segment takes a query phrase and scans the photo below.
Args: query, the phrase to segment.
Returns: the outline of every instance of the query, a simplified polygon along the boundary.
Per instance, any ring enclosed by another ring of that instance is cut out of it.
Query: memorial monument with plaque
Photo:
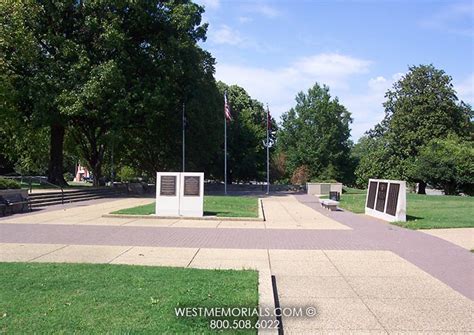
[[[181,190],[180,195],[180,215],[182,216],[203,217],[203,203],[204,181],[204,173],[181,173],[181,177],[180,186]]]
[[[373,216],[390,222],[399,221],[406,221],[406,181],[386,180],[370,179],[369,182],[365,208],[365,214]]]
[[[156,197],[155,214],[159,216],[179,216],[179,191],[180,173],[170,172],[158,172],[156,179]]]
[[[176,216],[199,217],[203,217],[204,173],[157,172],[156,183],[156,196],[155,215],[160,216]]]

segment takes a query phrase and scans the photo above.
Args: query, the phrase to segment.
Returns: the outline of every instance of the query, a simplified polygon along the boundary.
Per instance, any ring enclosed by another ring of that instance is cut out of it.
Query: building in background
[[[75,176],[73,181],[76,182],[81,182],[90,179],[90,173],[86,167],[81,165],[80,162],[79,162],[76,167],[76,169]]]

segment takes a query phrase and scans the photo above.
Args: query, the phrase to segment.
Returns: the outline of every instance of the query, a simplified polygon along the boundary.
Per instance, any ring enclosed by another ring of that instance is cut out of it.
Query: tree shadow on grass
[[[227,212],[222,212],[208,211],[204,211],[204,216],[217,216],[217,215],[222,213],[226,213]]]
[[[410,215],[406,215],[406,220],[408,221],[412,221],[421,220],[425,218],[421,217]]]

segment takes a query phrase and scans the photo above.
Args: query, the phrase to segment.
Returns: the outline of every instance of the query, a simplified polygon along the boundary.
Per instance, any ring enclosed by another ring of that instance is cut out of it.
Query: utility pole
[[[185,172],[185,130],[186,126],[185,109],[185,104],[183,101],[182,110],[182,172]]]
[[[266,142],[264,139],[263,144],[266,149],[266,159],[267,185],[266,194],[269,194],[270,190],[270,156],[269,151],[270,153],[270,147],[273,146],[273,141],[271,141],[269,136],[270,132],[270,114],[268,104],[267,105],[267,111],[266,116],[267,120],[266,125]]]
[[[226,196],[227,194],[227,122],[232,120],[232,117],[229,104],[227,98],[227,91],[225,91],[224,94],[224,192]]]
[[[224,194],[227,195],[227,120],[224,116]]]
[[[112,137],[111,159],[111,178],[112,186],[113,186],[115,179],[114,162],[114,140]]]

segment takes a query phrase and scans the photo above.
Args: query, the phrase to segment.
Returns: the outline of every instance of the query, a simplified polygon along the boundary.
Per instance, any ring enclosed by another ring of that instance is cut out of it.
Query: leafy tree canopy
[[[286,154],[287,173],[291,176],[299,167],[306,166],[308,170],[309,178],[334,179],[349,183],[352,178],[352,161],[350,157],[350,149],[352,144],[350,140],[350,124],[352,120],[350,114],[337,98],[332,98],[329,92],[329,86],[320,86],[317,82],[307,93],[301,92],[296,96],[296,106],[292,108],[282,116],[282,125],[277,137],[278,149]]]
[[[459,102],[452,84],[452,78],[442,70],[437,69],[432,65],[409,66],[409,72],[393,85],[393,89],[386,91],[385,119],[373,129],[368,132],[368,138],[362,138],[358,145],[364,148],[356,174],[360,183],[371,177],[381,177],[401,179],[420,183],[420,193],[424,193],[424,189],[426,180],[415,177],[411,170],[422,149],[433,139],[446,139],[450,134],[467,138],[472,131],[472,122],[473,112],[471,107],[463,102]]]
[[[445,139],[433,139],[425,146],[421,150],[412,168],[411,173],[414,178],[427,181],[431,185],[437,188],[444,190],[444,193],[450,195],[462,192],[472,195],[474,192],[474,143],[471,141],[463,140],[456,136],[450,136]]]
[[[79,153],[93,171],[97,183],[102,173],[102,166],[107,152],[114,142],[121,150],[116,152],[125,159],[136,153],[135,148],[144,147],[156,148],[142,164],[131,162],[143,168],[171,167],[169,161],[177,159],[169,152],[175,152],[180,137],[181,119],[181,106],[183,102],[196,106],[196,97],[204,107],[203,96],[211,91],[218,92],[213,78],[214,59],[197,45],[198,41],[204,40],[207,26],[201,23],[203,8],[189,1],[118,1],[106,0],[76,1],[72,0],[54,1],[6,1],[0,4],[0,38],[2,92],[12,97],[11,105],[17,112],[18,120],[33,128],[49,128],[50,144],[49,173],[50,181],[63,184],[63,143],[66,135],[79,149]],[[198,135],[204,135],[202,123],[209,119],[205,107],[198,109],[189,108],[189,119],[193,118],[193,110],[202,114],[202,122],[198,117],[193,131],[201,129]],[[193,157],[210,157],[204,153],[210,146],[205,143],[200,155],[195,153]],[[133,135],[130,141],[123,140],[125,135]]]

